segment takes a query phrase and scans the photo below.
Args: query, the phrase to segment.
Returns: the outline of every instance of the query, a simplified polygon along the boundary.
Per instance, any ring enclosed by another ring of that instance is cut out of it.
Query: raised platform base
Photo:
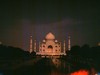
[[[37,55],[37,57],[48,58],[59,58],[65,55]]]

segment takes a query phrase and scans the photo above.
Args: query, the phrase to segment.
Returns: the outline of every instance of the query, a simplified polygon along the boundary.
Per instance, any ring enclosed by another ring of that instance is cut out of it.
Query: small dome
[[[56,39],[55,42],[58,42]]]
[[[54,40],[55,38],[55,37],[52,33],[48,33],[46,36],[46,39],[49,40]]]
[[[44,39],[43,42],[46,42]]]

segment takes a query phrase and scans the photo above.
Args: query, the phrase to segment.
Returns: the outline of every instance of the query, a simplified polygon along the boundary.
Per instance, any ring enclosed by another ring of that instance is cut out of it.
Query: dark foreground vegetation
[[[30,59],[34,57],[35,57],[36,53],[35,55],[35,52],[32,52],[31,54],[27,51],[25,51],[22,49],[10,46],[0,45],[0,60],[17,60],[24,59],[22,60],[26,59]]]
[[[62,59],[70,62],[82,64],[86,64],[91,66],[95,68],[96,70],[100,72],[100,46],[93,47],[89,47],[89,45],[85,45],[81,47],[77,45],[75,46],[73,46],[70,51],[65,52],[67,53],[67,56],[62,57]]]
[[[100,72],[100,46],[96,46],[96,47],[89,47],[89,45],[85,45],[81,47],[80,46],[74,46],[71,49],[71,50],[66,52],[67,54],[66,56],[62,56],[62,58],[59,59],[66,61],[66,62],[72,63],[73,65],[78,64],[78,66],[82,66],[83,65],[83,68],[85,64],[85,68],[87,64],[88,66],[91,66],[96,69],[98,72]],[[11,47],[11,46],[0,45],[0,70],[1,70],[1,68],[7,68],[7,64],[9,65],[16,65],[17,64],[18,65],[19,62],[22,65],[24,63],[24,65],[28,63],[33,63],[34,62],[34,64],[37,64],[35,63],[36,61],[39,60],[39,58],[36,60],[36,53],[35,52],[29,53],[28,51],[25,51],[19,48]],[[35,59],[35,62],[34,62],[34,59]],[[26,61],[29,61],[29,62],[26,62]],[[8,63],[10,62],[11,64]],[[18,62],[16,62],[18,60]],[[26,63],[24,63],[25,61]],[[10,66],[8,66],[9,68]],[[30,61],[30,60],[32,60]],[[7,63],[7,64],[6,64]],[[17,66],[18,67],[18,66]],[[77,66],[76,67],[77,67]]]

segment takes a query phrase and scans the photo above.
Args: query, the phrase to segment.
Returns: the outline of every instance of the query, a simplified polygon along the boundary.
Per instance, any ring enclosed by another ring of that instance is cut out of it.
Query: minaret
[[[34,50],[36,53],[36,40],[34,40]]]
[[[66,50],[65,43],[65,39],[64,42],[64,49],[63,47],[64,51],[64,56],[66,54]]]
[[[40,41],[39,44],[39,53],[41,49],[40,43],[41,45],[41,43]]]
[[[29,52],[31,53],[33,51],[32,48],[32,36],[30,36],[30,48]]]
[[[68,36],[68,49],[70,52],[71,47],[70,36]]]

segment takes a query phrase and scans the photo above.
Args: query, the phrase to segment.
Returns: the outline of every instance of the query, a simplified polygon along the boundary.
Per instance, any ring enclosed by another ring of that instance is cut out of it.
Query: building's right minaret
[[[34,52],[36,52],[36,40],[34,40]]]
[[[70,52],[71,46],[70,35],[69,37],[68,35],[68,49]]]

